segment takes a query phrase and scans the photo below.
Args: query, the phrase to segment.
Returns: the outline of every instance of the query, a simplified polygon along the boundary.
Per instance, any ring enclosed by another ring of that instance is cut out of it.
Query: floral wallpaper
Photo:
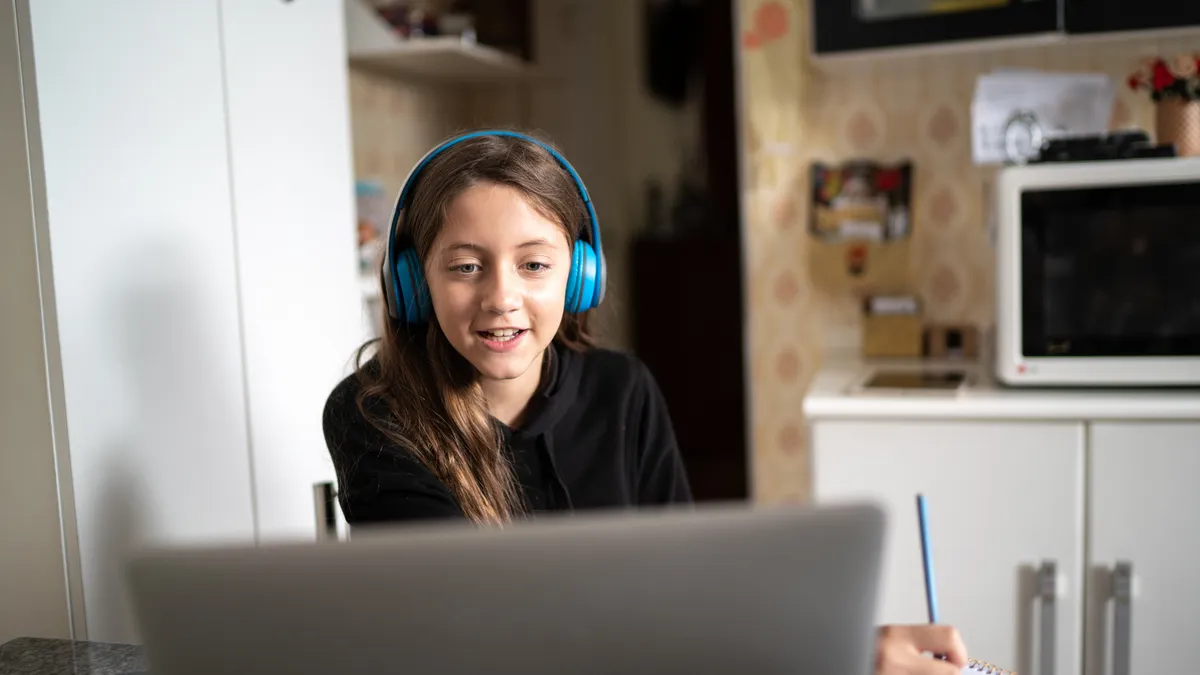
[[[357,178],[379,181],[390,198],[395,196],[411,168],[428,149],[454,132],[489,124],[507,126],[520,125],[518,94],[489,87],[474,87],[399,79],[352,68],[349,72],[350,108],[355,173]]]
[[[970,104],[977,75],[1002,67],[1106,72],[1119,84],[1111,122],[1113,128],[1135,125],[1153,132],[1154,111],[1148,97],[1123,85],[1144,57],[1197,49],[1197,38],[1137,38],[917,56],[869,58],[818,63],[809,58],[808,0],[738,0],[738,74],[744,173],[743,198],[747,277],[754,495],[760,502],[803,501],[809,497],[808,455],[801,409],[805,389],[830,348],[853,347],[858,341],[859,299],[864,292],[906,292],[920,295],[927,319],[971,323],[986,329],[992,322],[993,273],[987,223],[991,170],[974,166],[971,157]],[[911,237],[893,242],[865,244],[865,269],[860,276],[847,273],[847,255],[853,243],[826,243],[807,236],[809,200],[806,192],[810,162],[854,159],[913,161]]]

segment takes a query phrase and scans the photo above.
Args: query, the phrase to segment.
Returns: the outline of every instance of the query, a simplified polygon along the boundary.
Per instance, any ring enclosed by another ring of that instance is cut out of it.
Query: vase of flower
[[[1200,101],[1183,101],[1176,99],[1167,99],[1156,104],[1156,137],[1159,143],[1171,143],[1175,145],[1177,156],[1200,156]]]
[[[1179,54],[1169,58],[1154,58],[1146,60],[1137,71],[1129,77],[1129,86],[1134,90],[1148,92],[1156,107],[1155,122],[1155,136],[1158,143],[1173,144],[1178,156],[1200,156],[1200,61],[1196,54]]]

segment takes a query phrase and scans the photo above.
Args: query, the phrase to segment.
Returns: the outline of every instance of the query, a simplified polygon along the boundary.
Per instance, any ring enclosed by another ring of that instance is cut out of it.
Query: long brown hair
[[[365,419],[402,450],[411,454],[449,488],[467,517],[480,524],[503,524],[526,510],[521,490],[503,447],[503,435],[491,416],[474,367],[453,348],[435,319],[416,326],[390,319],[384,302],[382,336],[364,345],[357,354],[358,376],[363,384],[356,402]],[[571,176],[548,151],[529,140],[511,136],[481,136],[461,141],[441,152],[425,166],[407,201],[400,227],[422,261],[426,260],[454,199],[473,185],[488,182],[517,188],[541,215],[562,225],[572,248],[588,215]],[[578,352],[595,344],[587,329],[588,313],[564,315],[554,341]],[[371,363],[364,367],[364,355],[370,346],[377,346]]]

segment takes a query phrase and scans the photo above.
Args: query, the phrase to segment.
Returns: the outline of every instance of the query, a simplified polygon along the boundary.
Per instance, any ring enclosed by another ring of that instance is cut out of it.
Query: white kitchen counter
[[[823,366],[812,382],[803,403],[804,414],[809,420],[830,419],[991,419],[1030,420],[1063,419],[1110,420],[1200,420],[1200,389],[1056,389],[1010,388],[997,384],[982,364],[920,362],[900,360],[865,361],[855,355],[835,353],[826,357]],[[961,369],[968,373],[968,382],[955,392],[912,390],[885,391],[856,389],[876,368],[892,370],[930,370]]]

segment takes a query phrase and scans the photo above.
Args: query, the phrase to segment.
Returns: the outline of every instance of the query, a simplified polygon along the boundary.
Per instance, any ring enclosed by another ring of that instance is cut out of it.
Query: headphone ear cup
[[[416,301],[415,306],[415,318],[413,323],[426,323],[432,315],[432,301],[427,282],[424,276],[423,268],[414,249],[410,249],[410,268],[414,284]]]
[[[394,275],[400,288],[399,296],[396,300],[398,318],[408,324],[420,323],[423,319],[422,314],[422,303],[419,293],[423,290],[424,282],[422,274],[415,250],[410,248],[400,252],[395,263]]]
[[[604,299],[607,286],[607,267],[606,258],[604,252],[600,250],[597,267],[595,297],[592,307],[598,307]]]
[[[577,240],[573,246],[571,260],[571,266],[569,272],[565,300],[565,311],[568,313],[574,313],[579,300],[580,294],[579,283],[582,257],[581,246],[582,242]]]
[[[574,247],[571,272],[568,283],[566,303],[566,311],[579,314],[595,307],[596,286],[598,281],[598,261],[596,253],[590,244],[581,240],[577,240]]]
[[[393,284],[394,267],[391,263],[390,256],[386,256],[380,270],[380,280],[389,316],[393,320],[399,319],[399,314],[396,293]]]

